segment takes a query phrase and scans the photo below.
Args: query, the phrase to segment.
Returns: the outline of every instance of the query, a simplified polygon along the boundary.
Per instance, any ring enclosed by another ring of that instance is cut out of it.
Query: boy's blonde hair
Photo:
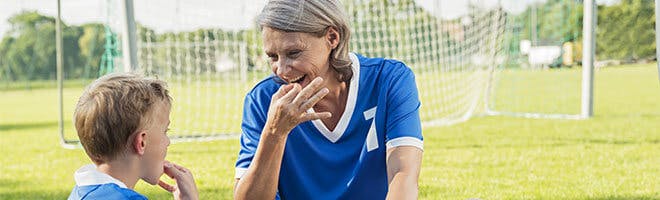
[[[170,105],[172,100],[168,93],[165,81],[149,78],[134,74],[122,73],[104,75],[89,85],[83,93],[77,104],[74,115],[74,122],[81,143],[90,159],[97,164],[104,163],[113,160],[118,155],[127,152],[131,135],[148,124],[151,113],[156,103],[161,101]]]

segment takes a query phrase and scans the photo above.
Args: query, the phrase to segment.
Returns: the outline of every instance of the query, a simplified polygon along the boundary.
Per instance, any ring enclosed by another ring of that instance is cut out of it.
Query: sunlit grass
[[[660,85],[655,65],[608,67],[595,72],[595,116],[587,120],[554,120],[501,117],[478,117],[457,125],[446,127],[428,127],[424,128],[425,144],[424,158],[420,181],[420,199],[660,199],[660,131]],[[57,89],[47,87],[30,90],[0,90],[0,199],[65,199],[74,185],[73,172],[89,161],[81,149],[69,150],[60,147],[57,132]],[[181,143],[172,144],[169,149],[168,159],[193,169],[202,199],[231,199],[234,177],[234,164],[239,147],[237,138],[222,141]],[[141,181],[135,189],[153,199],[170,199],[169,193]],[[76,100],[83,87],[73,87],[65,92],[65,112],[69,120]],[[528,99],[546,99],[549,92],[531,92]],[[542,84],[532,84],[531,91],[553,91]],[[552,75],[573,74],[578,68],[561,72],[549,71]],[[72,125],[67,121],[67,134],[73,134]],[[174,92],[175,105],[187,100],[176,101],[180,93]],[[532,104],[519,104],[530,109],[537,108]],[[179,118],[181,114],[174,112],[171,119]],[[242,102],[242,98],[227,103]],[[537,80],[543,76],[531,75]]]

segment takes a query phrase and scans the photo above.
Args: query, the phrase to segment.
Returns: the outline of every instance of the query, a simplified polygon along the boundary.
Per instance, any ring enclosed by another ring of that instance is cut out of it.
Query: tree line
[[[612,60],[632,61],[655,58],[655,27],[654,0],[622,0],[615,5],[598,5],[597,12],[596,43],[596,58],[602,60],[614,59]],[[520,39],[535,40],[539,43],[549,45],[560,45],[565,42],[572,42],[575,46],[575,60],[581,60],[583,12],[583,0],[548,0],[545,4],[537,5],[533,13],[531,6],[524,12],[512,18],[520,21],[521,27],[518,27],[520,32]],[[531,21],[535,13],[536,22]],[[531,31],[536,29],[536,35]]]
[[[28,11],[20,13],[9,18],[8,21],[12,27],[4,36],[0,42],[0,79],[6,79],[10,81],[23,80],[54,79],[56,66],[55,23],[55,18],[42,15],[34,11]],[[85,73],[83,68],[73,66],[97,65],[103,52],[103,41],[102,35],[97,34],[98,30],[103,30],[103,24],[87,24],[80,26],[68,26],[64,24],[62,33],[64,54],[63,59],[64,69],[69,76],[80,77]]]

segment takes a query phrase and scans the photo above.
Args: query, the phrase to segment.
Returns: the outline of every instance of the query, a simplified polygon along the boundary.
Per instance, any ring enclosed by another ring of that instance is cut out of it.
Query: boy
[[[74,115],[75,126],[82,145],[86,153],[94,163],[81,167],[74,175],[76,184],[68,199],[146,199],[146,197],[134,191],[133,189],[139,178],[153,185],[157,184],[174,195],[174,199],[198,199],[197,189],[191,172],[185,168],[165,160],[166,152],[170,142],[166,134],[168,129],[171,100],[165,82],[132,74],[111,74],[102,77],[90,84],[79,99]],[[170,185],[159,180],[163,172],[176,181],[176,185]]]

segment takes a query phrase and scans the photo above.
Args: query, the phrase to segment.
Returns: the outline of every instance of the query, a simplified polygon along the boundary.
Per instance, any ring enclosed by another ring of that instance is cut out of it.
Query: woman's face
[[[304,87],[310,83],[315,77],[321,77],[325,80],[336,79],[336,71],[330,68],[329,61],[330,51],[337,46],[338,40],[338,33],[331,28],[324,36],[318,37],[308,33],[296,32],[286,32],[264,26],[263,31],[264,51],[269,58],[273,73],[283,80],[288,83],[297,83]]]

